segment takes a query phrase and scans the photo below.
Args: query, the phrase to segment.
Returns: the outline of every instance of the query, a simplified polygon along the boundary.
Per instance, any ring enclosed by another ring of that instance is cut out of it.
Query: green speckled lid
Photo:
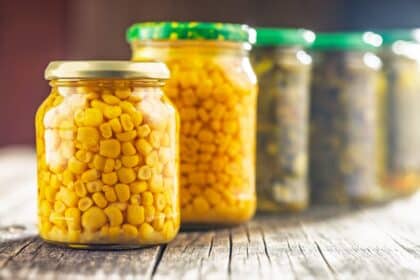
[[[206,40],[229,41],[254,43],[256,38],[255,30],[247,25],[226,23],[196,22],[146,22],[142,23],[137,23],[133,25],[127,30],[126,37],[128,42],[130,43],[137,40]]]

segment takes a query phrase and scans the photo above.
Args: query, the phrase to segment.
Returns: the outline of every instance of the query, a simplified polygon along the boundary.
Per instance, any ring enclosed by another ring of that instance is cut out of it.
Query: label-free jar
[[[257,148],[257,187],[258,209],[262,211],[294,211],[303,210],[308,204],[309,189],[307,180],[308,142],[308,115],[310,76],[312,58],[303,50],[315,40],[315,34],[309,30],[297,29],[257,28],[257,43],[252,52],[252,62],[258,78],[259,92],[258,97]]]
[[[45,72],[45,78],[50,81],[51,93],[39,108],[36,117],[36,140],[38,163],[38,214],[40,236],[46,241],[74,247],[123,247],[131,247],[168,242],[174,238],[180,225],[178,182],[178,163],[177,112],[162,92],[162,87],[170,74],[165,65],[160,63],[136,63],[125,61],[58,61],[50,63]]]
[[[380,32],[383,39],[383,44],[379,54],[383,62],[382,72],[386,83],[384,97],[384,108],[386,115],[384,126],[384,142],[385,156],[383,161],[381,173],[384,186],[388,187],[389,191],[394,192],[396,196],[400,195],[409,194],[418,189],[420,185],[420,112],[419,108],[420,100],[420,42],[418,37],[420,30],[389,30]]]
[[[235,224],[249,220],[254,214],[256,205],[255,188],[255,137],[256,99],[257,95],[256,78],[249,60],[250,41],[255,40],[255,31],[244,25],[217,23],[183,22],[154,22],[134,24],[127,32],[127,38],[132,48],[132,59],[136,61],[152,61],[161,60],[167,64],[171,72],[171,77],[163,89],[179,111],[181,123],[180,142],[181,151],[180,180],[181,190],[180,194],[182,222],[188,224]]]
[[[318,34],[312,47],[313,51],[314,64],[311,89],[311,106],[310,167],[311,193],[315,202],[328,203],[360,203],[380,201],[384,199],[384,193],[378,176],[379,164],[383,156],[381,152],[381,130],[383,97],[379,88],[381,61],[375,54],[382,42],[382,38],[377,34],[370,32],[351,32],[349,33],[330,33]]]

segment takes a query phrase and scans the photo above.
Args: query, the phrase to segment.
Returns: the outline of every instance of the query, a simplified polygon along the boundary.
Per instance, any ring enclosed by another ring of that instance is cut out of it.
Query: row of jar
[[[168,242],[175,237],[181,222],[186,225],[237,224],[251,219],[257,207],[262,210],[304,209],[308,205],[309,189],[307,169],[309,164],[312,193],[316,202],[380,201],[397,193],[408,193],[416,187],[415,119],[416,77],[414,59],[398,54],[409,48],[412,54],[415,44],[403,41],[395,48],[380,48],[382,37],[373,33],[323,34],[316,39],[312,32],[304,30],[259,29],[252,65],[248,55],[255,40],[255,30],[244,25],[188,22],[137,23],[128,30],[127,38],[132,47],[134,62],[120,61],[72,61],[51,63],[44,74],[53,89],[36,114],[36,129],[38,168],[38,211],[40,235],[45,240],[77,247],[113,245],[127,247]],[[389,59],[391,67],[389,72],[381,70],[381,60],[375,53],[380,49]],[[311,56],[304,50],[310,46],[315,50],[313,72]],[[258,73],[259,91],[257,111],[257,79],[253,69]]]

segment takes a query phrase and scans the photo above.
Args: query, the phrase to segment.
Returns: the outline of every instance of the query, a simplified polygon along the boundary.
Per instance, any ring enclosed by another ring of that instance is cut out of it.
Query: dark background
[[[138,21],[177,20],[213,21],[224,21],[261,26],[265,25],[283,27],[304,27],[318,31],[383,28],[392,27],[413,27],[420,26],[420,0],[285,0],[281,1],[255,0],[236,0],[210,1],[188,0],[142,1],[126,0],[122,1],[112,0],[47,0],[41,1],[0,0],[0,146],[15,144],[34,144],[33,120],[36,109],[49,92],[48,83],[43,80],[43,71],[49,61],[61,59],[130,59],[130,50],[125,41],[125,29],[131,24]]]

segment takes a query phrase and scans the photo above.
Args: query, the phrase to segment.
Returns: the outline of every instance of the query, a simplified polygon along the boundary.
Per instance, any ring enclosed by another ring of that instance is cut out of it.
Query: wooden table
[[[35,159],[32,150],[27,149],[0,150],[0,279],[126,279],[254,279],[420,279],[420,194],[385,205],[358,209],[328,207],[311,209],[300,215],[258,216],[248,224],[237,227],[200,231],[182,231],[171,244],[136,250],[114,251],[95,251],[67,249],[43,243],[36,234],[35,224],[36,210]]]

